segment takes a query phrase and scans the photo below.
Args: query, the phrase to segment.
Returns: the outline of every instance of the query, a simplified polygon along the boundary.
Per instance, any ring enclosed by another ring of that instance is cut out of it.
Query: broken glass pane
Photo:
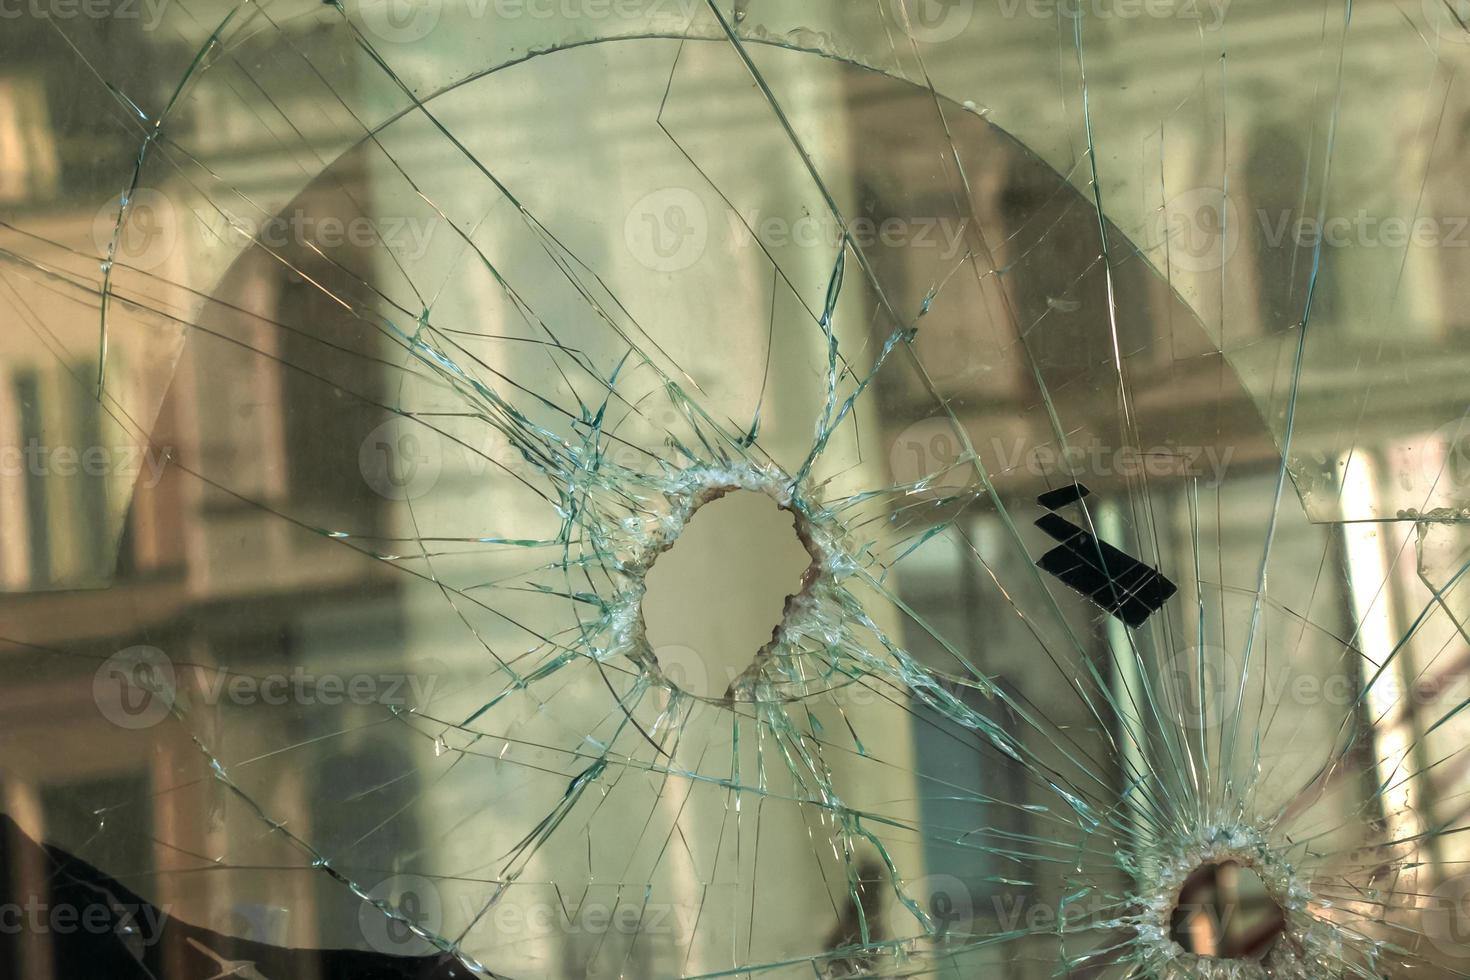
[[[1470,254],[1461,166],[1470,17],[1442,2],[1273,5],[1261,0],[808,0],[261,0],[31,0],[0,11],[0,611],[7,666],[3,955],[17,977],[130,976],[1340,977],[1465,976],[1470,969],[1465,830],[1470,409],[1460,286]]]

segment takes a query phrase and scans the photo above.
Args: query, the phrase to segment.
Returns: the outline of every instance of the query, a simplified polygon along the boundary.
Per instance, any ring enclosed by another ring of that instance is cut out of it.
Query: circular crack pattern
[[[1261,980],[1265,978],[1305,978],[1316,975],[1308,971],[1313,941],[1312,921],[1304,914],[1309,896],[1291,868],[1257,831],[1248,827],[1208,828],[1200,840],[1159,865],[1153,885],[1145,893],[1147,908],[1138,934],[1148,961],[1158,967],[1160,976],[1204,978],[1208,980]],[[1173,937],[1173,919],[1187,881],[1201,867],[1232,862],[1256,874],[1285,919],[1282,929],[1269,949],[1259,957],[1224,958],[1194,953],[1183,948]]]

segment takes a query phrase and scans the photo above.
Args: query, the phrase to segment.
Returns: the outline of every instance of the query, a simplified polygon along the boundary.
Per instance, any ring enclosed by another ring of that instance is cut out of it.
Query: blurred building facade
[[[38,836],[68,841],[95,863],[141,873],[157,868],[159,902],[269,941],[303,945],[358,945],[357,923],[305,911],[334,905],[329,886],[302,872],[241,888],[172,876],[249,826],[238,812],[195,826],[198,813],[223,813],[220,786],[178,792],[198,775],[198,748],[172,726],[124,730],[97,712],[96,666],[121,649],[155,646],[206,682],[216,668],[412,675],[460,629],[447,607],[387,562],[335,545],[322,528],[366,527],[385,541],[414,535],[391,496],[364,479],[359,426],[330,424],[339,394],[298,368],[330,357],[313,341],[259,328],[276,355],[231,361],[227,343],[259,325],[331,317],[331,303],[296,271],[243,251],[222,222],[199,233],[217,246],[201,258],[192,239],[155,262],[147,235],[123,246],[158,279],[200,283],[213,262],[221,283],[198,323],[215,338],[187,337],[168,360],[172,379],[153,417],[118,426],[94,398],[96,313],[34,265],[0,281],[0,446],[26,462],[0,470],[0,611],[10,676],[3,707],[13,748],[3,764],[4,808]],[[107,220],[138,145],[91,80],[54,58],[53,24],[24,18],[6,24],[0,98],[0,248],[27,256],[47,240],[101,261]],[[1178,318],[1201,313],[1200,344],[1249,354],[1299,321],[1305,271],[1283,276],[1257,225],[1240,238],[1229,297],[1217,269],[1204,268],[1180,296],[1154,295],[1155,322],[1126,324],[1140,347],[1156,344],[1158,378],[1133,380],[1193,424],[1224,426],[1261,414],[1247,383],[1222,404],[1215,375],[1195,376],[1174,345]],[[1399,262],[1406,315],[1391,323],[1399,359],[1383,367],[1382,384],[1410,388],[1392,410],[1353,420],[1314,413],[1324,441],[1350,424],[1361,433],[1413,431],[1424,404],[1463,401],[1463,364],[1445,362],[1461,333],[1462,254],[1439,248],[1405,260],[1400,252],[1352,252],[1323,281],[1320,303],[1344,367],[1375,358],[1383,346],[1376,330],[1352,334],[1357,264]],[[1299,68],[1283,49],[1317,50],[1323,12],[1282,12],[1262,4],[1232,12],[1230,68],[1250,94],[1229,105],[1230,153],[1245,161],[1246,184],[1229,190],[1238,221],[1311,213],[1300,179],[1328,137],[1292,115]],[[386,811],[410,809],[426,844],[459,819],[411,776],[393,731],[346,707],[336,718],[354,772],[305,770],[270,787],[270,802],[301,837],[332,836],[335,805],[357,785],[399,780]],[[304,161],[255,141],[257,119],[231,117],[252,110],[321,125],[302,140],[333,151],[361,138],[343,119],[263,98],[216,105],[192,103],[172,122],[212,153],[197,164],[248,199],[302,186],[333,157]],[[991,246],[994,268],[1028,261],[1023,244],[1044,215],[1069,235],[1086,219],[1088,175],[1047,173],[1068,155],[1057,145],[1012,152],[979,169],[971,231]],[[1407,627],[1422,591],[1409,527],[1340,525],[1328,560],[1362,582],[1398,585],[1352,596],[1356,607],[1316,613],[1376,661]],[[934,553],[907,570],[897,590],[932,622],[987,649],[987,670],[1008,678],[1051,669],[1004,653],[1024,626],[963,553]],[[956,414],[985,462],[1016,494],[1053,488],[1059,475],[1014,462],[1038,448],[1017,418],[1034,416],[1027,365],[1019,358],[983,372],[983,398],[956,399]],[[856,72],[794,112],[851,153],[901,159],[915,103]],[[1464,197],[1456,179],[1466,119],[1395,120],[1357,106],[1344,108],[1335,141],[1349,147],[1387,138],[1424,148],[1427,196]],[[1085,254],[1068,254],[1061,233],[1049,254],[1064,272],[1035,274],[1028,304],[1053,310],[1042,330],[1016,324],[1032,356],[1062,370],[1094,359],[1057,320],[1097,321],[1088,294],[1052,293],[1050,285],[1082,280]],[[995,36],[982,77],[954,95],[1021,115],[1057,98],[1019,55],[1037,25],[1010,21],[1015,37]],[[209,734],[239,760],[294,738],[326,737],[304,711],[258,709],[248,716],[220,711]],[[464,105],[439,120],[452,133],[507,126],[535,154],[543,91],[515,86],[481,117]],[[916,769],[978,792],[1029,802],[1025,785],[992,786],[917,727],[884,734],[913,754]],[[1465,673],[1462,638],[1419,635],[1401,662],[1404,684],[1451,689]],[[1135,106],[1138,119],[1153,119],[1170,76],[1198,73],[1198,49],[1153,45]],[[1219,153],[1184,121],[1184,135],[1160,131],[1157,152],[1191,171],[1182,186],[1218,186]],[[388,218],[375,191],[393,178],[365,167],[316,200],[278,193],[341,218],[348,200],[367,217]],[[1249,473],[1255,499],[1269,504],[1280,458],[1264,427],[1235,438],[1234,473]],[[1463,815],[1459,768],[1417,776],[1405,790],[1427,818],[1452,824]],[[1145,546],[1186,565],[1196,515],[1182,480]],[[1129,176],[1116,185],[1118,253],[1145,246],[1158,210]],[[620,140],[620,121],[588,115],[589,143],[562,152],[600,154],[608,171],[639,167],[644,146]],[[1094,83],[1137,70],[1138,48],[1116,23],[1089,49]],[[944,429],[898,427],[874,417],[897,451],[872,463],[893,483],[906,437],[927,464],[958,448],[932,442]],[[951,213],[949,200],[927,208],[861,182],[857,163],[848,195],[878,224],[895,213]],[[1425,718],[1408,698],[1379,712],[1383,737],[1430,752]],[[1397,461],[1367,452],[1353,460],[1346,493],[1390,497]],[[157,62],[120,69],[159,97],[179,80],[168,73],[199,39],[180,37]],[[1245,509],[1212,517],[1207,530],[1224,543],[1239,535],[1241,562],[1255,555],[1260,515]],[[1281,569],[1310,580],[1323,560],[1319,538],[1281,542]],[[998,866],[944,867],[970,883],[980,919],[993,913]],[[934,351],[921,331],[920,351],[954,367],[952,395],[976,388],[964,346]],[[337,502],[314,528],[283,516],[280,503],[304,495]],[[1099,513],[1124,522],[1128,482],[1098,475]],[[1317,406],[1355,394],[1363,375],[1347,369],[1312,392]],[[469,459],[448,462],[439,489],[463,484],[468,512],[476,473]],[[1000,520],[977,516],[965,530],[981,552],[1006,533]],[[120,800],[127,836],[94,834],[99,814]],[[927,57],[937,75],[975,54],[937,44]],[[1333,186],[1334,201],[1384,202],[1383,188]],[[1358,4],[1360,22],[1376,26],[1399,16],[1393,3]],[[386,281],[394,274],[383,250],[365,246],[361,260]],[[919,298],[934,284],[932,267],[914,268],[906,292]],[[1010,962],[1007,977],[1050,976],[1050,963]],[[47,952],[38,944],[17,975],[44,977]],[[1225,114],[1196,91],[1180,116]],[[208,481],[173,465],[173,456],[210,461]],[[433,173],[438,149],[424,146],[408,171]],[[413,478],[400,447],[387,449],[389,471]],[[1148,290],[1143,255],[1131,255],[1133,289]],[[910,418],[897,391],[884,394],[893,418]],[[106,453],[89,474],[83,453],[95,446]],[[558,949],[544,950],[548,976],[560,969]],[[933,164],[915,154],[915,188]],[[451,658],[444,675],[460,684],[464,667]],[[1128,131],[1126,107],[1104,125]],[[606,250],[621,249],[621,229],[609,229]],[[391,374],[374,394],[392,404]],[[1456,85],[1429,68],[1425,85]],[[576,85],[571,70],[542,84]],[[667,76],[668,64],[649,62],[650,78]],[[1371,60],[1358,68],[1369,87],[1376,69]],[[1446,867],[1467,858],[1447,844]],[[960,326],[929,335],[964,340]],[[884,274],[903,281],[902,256]],[[1088,651],[1107,672],[1107,649]],[[111,26],[95,23],[99,51]],[[634,963],[655,976],[665,963]]]

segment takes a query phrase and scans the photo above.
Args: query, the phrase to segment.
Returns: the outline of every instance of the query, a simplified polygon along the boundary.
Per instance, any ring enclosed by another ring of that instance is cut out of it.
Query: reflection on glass
[[[5,20],[0,63],[0,640],[8,660],[0,971],[21,977],[678,976],[1458,977],[1470,968],[1464,865],[1470,408],[1460,285],[1470,254],[1462,176],[1464,23],[1436,5],[890,3],[257,3],[69,5],[39,0]]]

